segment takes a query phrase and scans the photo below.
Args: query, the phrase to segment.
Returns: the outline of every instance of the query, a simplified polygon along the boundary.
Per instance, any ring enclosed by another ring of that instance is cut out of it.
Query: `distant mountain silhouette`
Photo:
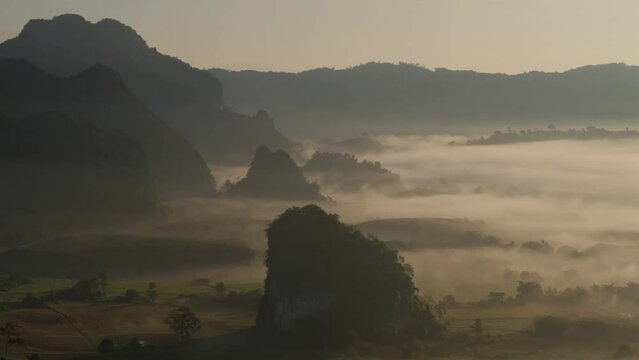
[[[529,72],[517,75],[493,74],[442,69],[432,70],[410,64],[369,63],[351,68],[339,70],[324,68],[295,73],[244,71],[210,70],[224,85],[227,103],[246,112],[267,107],[285,130],[313,136],[323,129],[323,135],[330,134],[338,123],[340,128],[374,132],[381,129],[397,132],[403,129],[400,125],[475,125],[493,121],[511,120],[513,125],[519,121],[541,119],[544,126],[550,118],[557,126],[562,119],[605,118],[636,118],[639,114],[639,67],[617,64],[587,66],[560,73]]]
[[[48,113],[15,120],[0,114],[0,218],[0,232],[5,233],[14,231],[19,233],[84,228],[97,225],[113,225],[158,216],[158,207],[155,188],[145,155],[136,142],[124,135],[98,130],[92,123],[82,120],[74,120],[60,113]]]
[[[62,15],[49,20],[30,20],[17,37],[0,44],[0,56],[27,59],[42,69],[57,75],[74,75],[98,64],[106,65],[121,74],[123,81],[135,96],[142,100],[145,105],[182,133],[207,160],[219,162],[248,162],[255,147],[262,143],[283,148],[289,146],[289,141],[276,130],[272,119],[246,116],[229,111],[224,105],[222,86],[217,79],[205,71],[196,69],[181,60],[159,53],[155,48],[149,48],[143,39],[131,28],[115,20],[105,19],[93,24],[78,15]]]
[[[550,125],[548,129],[539,128],[516,131],[509,130],[504,132],[497,130],[491,135],[483,137],[468,140],[463,145],[489,145],[509,144],[527,142],[533,142],[559,140],[610,140],[633,139],[639,138],[639,131],[627,128],[624,130],[618,131],[608,130],[591,126],[579,130],[575,129],[562,130],[556,129],[554,125]],[[462,145],[462,144],[453,141],[448,145]]]
[[[91,122],[99,129],[122,133],[139,143],[148,160],[149,168],[159,195],[163,198],[198,195],[212,195],[215,191],[214,182],[204,161],[181,135],[148,110],[127,89],[115,72],[103,66],[95,66],[75,76],[63,78],[48,74],[24,60],[0,58],[0,108],[7,117],[17,118],[35,116],[49,112],[57,112],[65,114],[74,119],[81,118]]]
[[[321,200],[325,198],[320,194],[318,185],[314,183],[309,183],[304,176],[301,170],[295,163],[288,153],[282,150],[272,151],[267,147],[263,145],[256,150],[253,160],[245,178],[242,179],[235,183],[227,182],[224,186],[228,195],[235,196],[278,199],[303,200]]]

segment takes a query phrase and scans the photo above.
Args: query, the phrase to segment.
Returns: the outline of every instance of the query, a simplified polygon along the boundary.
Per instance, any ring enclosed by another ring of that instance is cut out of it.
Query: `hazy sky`
[[[639,1],[635,0],[178,0],[0,0],[0,40],[15,36],[30,18],[48,18],[63,13],[77,13],[92,21],[107,17],[115,18],[133,27],[153,46],[165,53],[179,57],[198,67],[297,71],[321,66],[345,67],[369,61],[414,62],[430,67],[513,73],[532,70],[557,71],[588,64],[615,62],[639,64]]]

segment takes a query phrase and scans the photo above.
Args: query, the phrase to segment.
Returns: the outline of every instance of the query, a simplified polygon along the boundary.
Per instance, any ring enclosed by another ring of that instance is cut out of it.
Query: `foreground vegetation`
[[[474,359],[479,358],[512,359],[605,359],[624,358],[624,352],[639,350],[639,320],[627,314],[603,315],[599,308],[588,303],[572,304],[540,301],[512,302],[490,307],[481,302],[445,306],[440,300],[430,304],[437,319],[444,327],[444,334],[438,339],[416,340],[401,344],[382,344],[358,339],[346,348],[336,351],[325,348],[266,340],[254,331],[261,288],[260,283],[242,283],[224,284],[214,279],[168,280],[154,282],[155,297],[148,299],[149,282],[138,280],[107,280],[102,294],[94,299],[50,301],[40,307],[22,303],[26,296],[44,297],[54,291],[73,288],[78,280],[34,278],[29,279],[1,293],[2,308],[0,320],[3,326],[9,322],[17,325],[17,331],[25,342],[9,345],[9,359],[24,359],[35,353],[42,359],[91,358],[95,357],[119,359],[201,359],[217,355],[221,358],[242,359],[257,353],[265,359],[429,359]],[[202,327],[192,333],[192,339],[183,341],[165,321],[170,313],[186,305],[197,317]],[[98,347],[106,338],[113,342],[113,351],[99,356]],[[137,291],[137,296],[131,296],[131,290]],[[141,346],[132,346],[134,340]]]

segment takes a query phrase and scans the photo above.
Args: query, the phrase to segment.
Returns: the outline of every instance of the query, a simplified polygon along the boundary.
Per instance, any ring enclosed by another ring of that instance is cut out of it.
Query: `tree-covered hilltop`
[[[378,240],[365,237],[360,231],[339,221],[338,215],[327,213],[315,204],[288,209],[270,224],[267,230],[268,246],[266,265],[268,270],[265,285],[265,293],[257,320],[258,327],[268,333],[313,339],[319,342],[345,342],[354,338],[396,340],[420,338],[436,335],[438,327],[428,307],[420,301],[412,279],[412,270],[397,253]]]
[[[302,168],[305,174],[315,179],[323,186],[325,185],[336,189],[342,192],[354,192],[369,188],[384,190],[399,190],[401,187],[400,176],[391,171],[382,167],[381,163],[364,160],[360,161],[352,155],[344,153],[324,152],[316,152]]]
[[[321,200],[325,199],[320,193],[318,184],[308,182],[301,170],[287,152],[280,150],[272,151],[262,144],[255,152],[254,158],[245,177],[235,183],[227,182],[224,186],[227,195],[231,196],[261,198],[298,200]]]
[[[104,19],[94,23],[87,21],[81,15],[65,14],[49,19],[36,19],[28,21],[19,35],[0,44],[0,56],[27,60],[50,73],[60,76],[74,75],[97,65],[104,65],[116,71],[133,94],[147,107],[180,132],[208,162],[222,162],[247,163],[256,146],[263,144],[285,148],[291,144],[276,128],[271,117],[249,116],[234,112],[225,105],[222,86],[218,79],[205,71],[194,68],[180,59],[162,54],[157,49],[149,47],[143,38],[132,28],[114,19]]]
[[[582,129],[577,129],[559,130],[554,125],[550,125],[547,129],[537,128],[518,131],[512,131],[510,128],[504,132],[498,130],[488,137],[482,137],[468,140],[464,145],[491,145],[546,141],[557,140],[609,140],[632,139],[639,138],[639,131],[626,128],[625,130],[608,130],[592,126]],[[460,145],[451,141],[450,145]]]

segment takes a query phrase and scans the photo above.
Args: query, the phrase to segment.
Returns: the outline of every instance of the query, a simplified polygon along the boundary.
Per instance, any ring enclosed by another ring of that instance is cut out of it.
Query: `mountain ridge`
[[[425,68],[414,64],[369,63],[349,68],[339,69],[321,68],[295,73],[244,71],[209,70],[223,82],[227,104],[243,111],[252,111],[257,108],[268,108],[287,132],[300,136],[343,135],[335,132],[337,125],[356,134],[363,132],[392,133],[411,131],[427,131],[434,128],[473,127],[483,126],[487,128],[533,121],[537,125],[584,119],[633,119],[639,116],[639,66],[616,63],[585,66],[561,72],[544,72],[534,71],[514,75],[482,73],[474,71]]]
[[[0,44],[0,56],[28,60],[38,67],[58,76],[74,75],[94,65],[102,64],[118,72],[129,90],[151,110],[182,134],[209,163],[248,163],[255,148],[262,143],[279,148],[287,148],[293,144],[276,129],[273,121],[237,113],[229,109],[224,103],[223,89],[219,80],[207,72],[193,67],[180,59],[163,54],[148,46],[142,37],[132,28],[116,20],[106,18],[93,24],[78,15],[64,14],[50,20],[38,19],[29,21],[18,36]]]

